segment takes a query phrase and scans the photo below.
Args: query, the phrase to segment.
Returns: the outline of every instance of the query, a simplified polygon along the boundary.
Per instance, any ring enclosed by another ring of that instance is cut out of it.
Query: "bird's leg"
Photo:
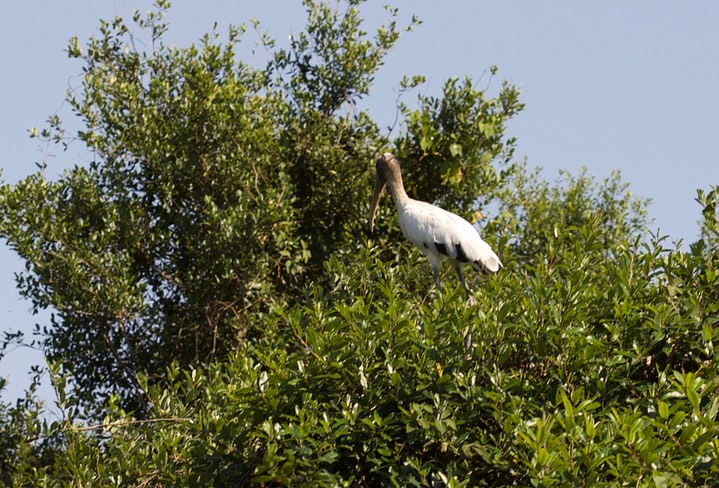
[[[434,264],[432,266],[432,270],[436,287],[440,293],[441,295],[441,286],[439,276],[439,266]]]
[[[439,273],[439,267],[441,263],[441,259],[432,254],[427,253],[431,265],[434,278],[435,284],[441,296],[442,289],[441,288]]]
[[[472,306],[476,305],[476,301],[469,289],[466,283],[461,270],[461,264],[457,262],[452,262],[452,266],[456,273],[468,297],[469,301]]]

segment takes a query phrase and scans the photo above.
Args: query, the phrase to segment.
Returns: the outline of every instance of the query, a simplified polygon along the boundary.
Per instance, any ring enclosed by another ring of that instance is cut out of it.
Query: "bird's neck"
[[[399,210],[399,208],[405,205],[409,198],[404,188],[402,180],[401,175],[396,173],[390,175],[387,179],[387,183],[388,189],[396,206]]]

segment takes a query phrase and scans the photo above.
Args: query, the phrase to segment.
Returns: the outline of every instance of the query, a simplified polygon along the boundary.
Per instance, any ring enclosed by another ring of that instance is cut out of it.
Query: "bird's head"
[[[395,175],[399,175],[399,163],[394,154],[387,152],[376,160],[376,179],[371,206],[370,225],[370,230],[372,233],[374,226],[374,221],[379,202],[380,199],[384,190],[387,185],[387,181],[393,179]]]

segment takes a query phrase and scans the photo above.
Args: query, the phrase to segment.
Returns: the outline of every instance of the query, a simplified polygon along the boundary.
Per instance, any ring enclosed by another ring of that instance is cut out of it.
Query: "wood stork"
[[[431,264],[436,286],[441,291],[439,275],[439,264],[447,258],[457,275],[472,305],[476,303],[466,283],[461,270],[462,263],[468,263],[476,270],[491,273],[495,273],[503,266],[497,255],[480,236],[476,228],[463,218],[431,204],[409,198],[403,186],[399,162],[392,153],[385,153],[376,162],[376,181],[371,205],[370,232],[374,227],[374,219],[383,190],[388,187],[399,216],[400,228],[407,239],[421,249],[427,256]]]

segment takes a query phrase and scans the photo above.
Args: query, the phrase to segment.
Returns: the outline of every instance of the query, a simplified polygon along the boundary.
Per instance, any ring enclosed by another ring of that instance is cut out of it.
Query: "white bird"
[[[399,162],[392,153],[385,153],[376,162],[376,181],[371,205],[370,232],[374,227],[374,220],[380,198],[387,185],[398,213],[400,228],[407,239],[421,249],[427,256],[431,264],[436,286],[441,291],[439,276],[439,264],[447,258],[457,275],[472,305],[476,303],[462,275],[461,267],[463,263],[467,263],[477,270],[495,274],[503,265],[494,251],[480,236],[476,228],[459,216],[431,204],[409,198],[403,186]]]

